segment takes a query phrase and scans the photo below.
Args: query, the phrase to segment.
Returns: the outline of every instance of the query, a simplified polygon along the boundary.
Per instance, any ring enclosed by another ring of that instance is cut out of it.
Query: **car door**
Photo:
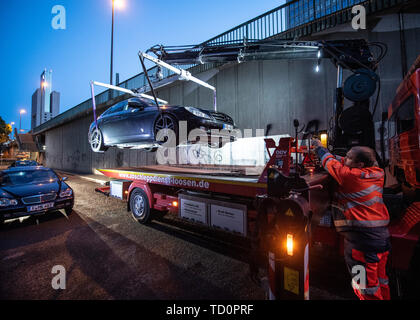
[[[150,106],[139,99],[135,99],[140,105],[135,107],[127,105],[125,108],[124,121],[124,126],[126,130],[126,134],[124,138],[127,143],[132,143],[151,142],[154,140],[153,133],[153,126],[155,117],[158,112],[156,107]]]
[[[122,115],[124,108],[127,103],[126,101],[118,103],[105,112],[102,118],[101,116],[100,123],[100,128],[102,132],[104,139],[105,144],[109,145],[121,143],[120,140],[124,134],[121,130],[122,124],[121,126]]]

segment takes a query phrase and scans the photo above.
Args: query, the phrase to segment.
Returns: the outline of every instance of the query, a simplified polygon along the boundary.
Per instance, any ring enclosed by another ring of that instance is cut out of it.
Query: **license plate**
[[[223,129],[232,130],[233,130],[233,126],[228,124],[223,124]]]
[[[53,201],[52,203],[48,203],[36,205],[34,206],[30,206],[27,208],[28,212],[38,211],[43,210],[50,208],[52,208],[54,205]]]

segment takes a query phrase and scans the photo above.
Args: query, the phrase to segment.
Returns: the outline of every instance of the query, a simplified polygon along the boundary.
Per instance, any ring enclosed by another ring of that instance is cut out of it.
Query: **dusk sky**
[[[0,1],[1,57],[1,97],[0,116],[8,123],[13,122],[19,127],[19,109],[26,109],[27,114],[22,116],[22,129],[30,129],[31,96],[39,85],[40,75],[45,68],[52,69],[53,90],[61,92],[61,101],[60,112],[67,110],[90,97],[90,79],[109,83],[111,23],[111,0],[14,0],[12,1]],[[115,12],[114,46],[114,73],[120,73],[120,82],[142,72],[137,54],[139,50],[145,50],[156,44],[173,45],[198,44],[280,5],[284,1],[278,0],[262,0],[258,1],[240,0],[217,0],[207,1],[189,0],[167,1],[123,0],[125,4],[124,8]],[[51,23],[54,16],[51,9],[56,5],[62,5],[66,10],[66,30],[54,30]]]

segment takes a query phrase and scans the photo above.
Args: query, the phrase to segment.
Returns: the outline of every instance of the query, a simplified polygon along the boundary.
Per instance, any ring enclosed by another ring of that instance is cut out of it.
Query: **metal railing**
[[[80,115],[86,114],[86,110],[92,110],[93,104],[91,98],[62,113],[50,120],[33,129],[34,133],[41,132],[49,128],[54,127],[63,123],[67,119],[71,119]],[[117,86],[131,90],[141,88],[147,85],[147,80],[144,72],[137,75],[118,84]],[[117,97],[124,94],[124,93],[109,89],[95,95],[96,106],[105,103],[109,100]],[[153,78],[157,76],[156,75],[159,67],[155,66],[147,70],[148,75]],[[167,78],[175,73],[165,69],[161,70],[163,78]],[[189,65],[180,67],[186,68],[190,68],[195,65]]]
[[[242,42],[245,38],[249,41],[266,39],[272,37],[288,30],[315,20],[336,12],[349,8],[355,5],[367,1],[365,0],[292,0],[257,17],[227,31],[202,43],[202,45],[214,45],[232,42]]]
[[[243,42],[245,38],[248,41],[256,41],[274,37],[287,31],[347,9],[357,4],[383,3],[379,7],[389,7],[404,2],[408,2],[411,0],[289,0],[284,4],[259,16],[210,39],[199,45],[214,45],[228,43]],[[89,99],[70,109],[36,128],[35,132],[40,132],[58,123],[62,123],[64,119],[83,113],[92,108],[92,100]],[[117,85],[127,89],[134,89],[141,88],[147,85],[147,81],[143,72]],[[95,96],[97,105],[105,102],[122,94],[113,90],[107,90]],[[184,69],[188,69],[191,73],[200,72],[210,69],[216,65],[207,63],[206,65],[197,65],[179,66]],[[153,78],[158,73],[158,67],[156,66],[147,70],[149,76]],[[173,73],[168,70],[162,69],[163,78],[170,77]]]

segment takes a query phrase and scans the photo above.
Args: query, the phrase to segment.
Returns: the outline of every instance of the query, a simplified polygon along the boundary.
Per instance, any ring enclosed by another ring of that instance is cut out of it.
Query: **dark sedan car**
[[[221,130],[215,135],[212,131],[212,137],[216,136],[217,146],[226,141],[232,141],[235,136],[229,132],[235,128],[234,122],[231,117],[223,113],[205,110],[193,107],[175,106],[160,106],[160,111],[153,100],[142,98],[130,98],[114,105],[104,112],[97,120],[97,129],[95,123],[91,124],[89,130],[88,137],[91,147],[94,152],[104,152],[109,146],[114,146],[126,148],[143,148],[157,145],[157,133],[162,129],[172,129],[178,138],[178,123],[181,121],[186,121],[188,126],[188,133],[193,129],[201,129],[209,138],[212,129],[216,129]],[[184,142],[179,140],[177,139],[177,143]]]
[[[51,169],[39,166],[15,167],[0,172],[0,222],[10,219],[27,216],[44,214],[44,213],[61,209],[65,210],[66,214],[70,214],[72,211],[74,200],[73,190],[64,182],[67,178],[61,178]]]
[[[31,166],[39,166],[39,165],[36,161],[32,160],[16,160],[16,161],[12,163],[9,167],[10,168],[14,167]]]

